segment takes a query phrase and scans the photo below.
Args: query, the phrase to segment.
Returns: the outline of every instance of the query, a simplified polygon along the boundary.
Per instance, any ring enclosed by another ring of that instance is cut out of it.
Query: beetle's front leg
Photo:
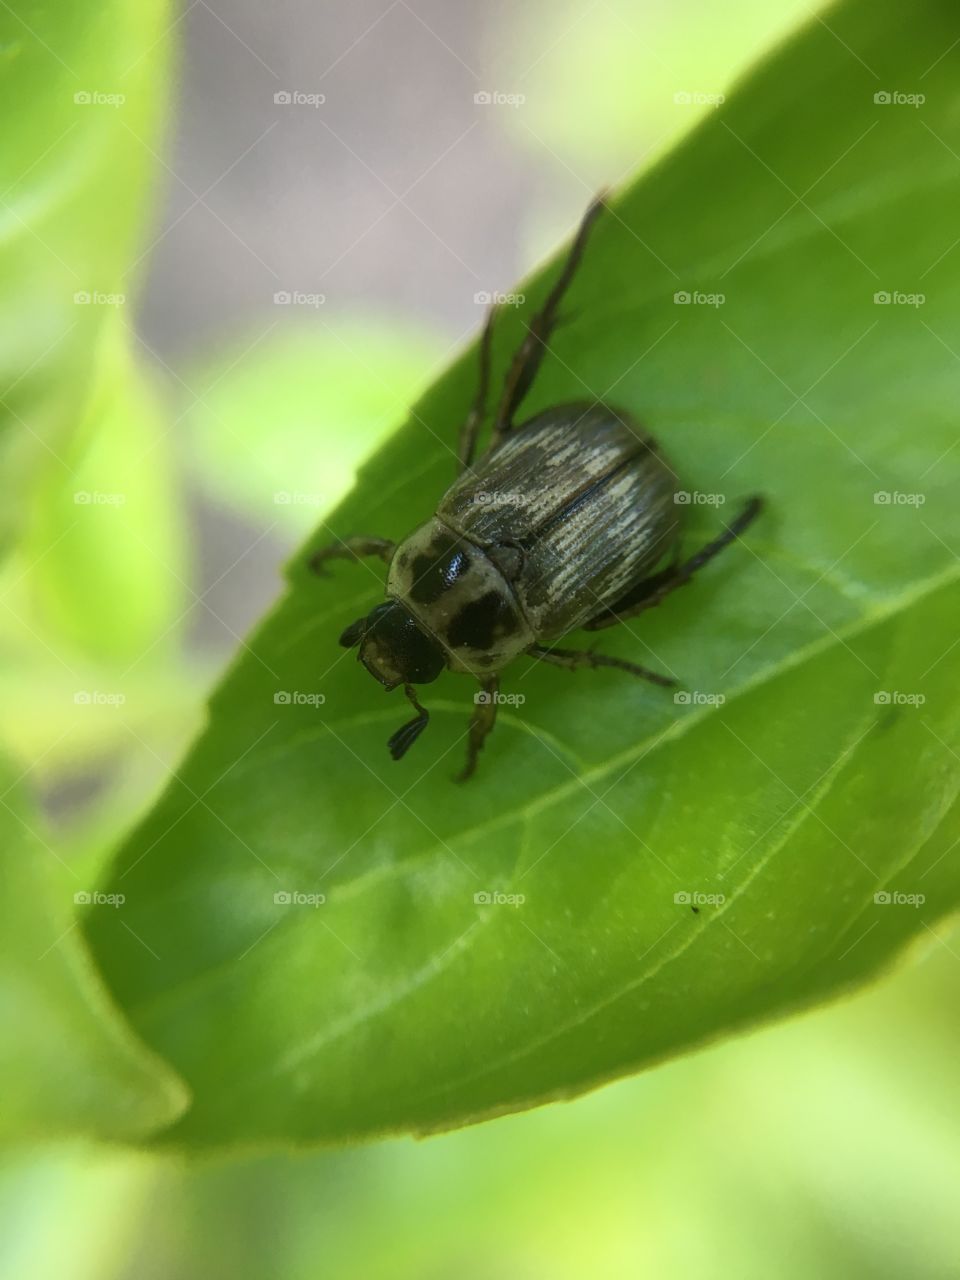
[[[542,647],[534,644],[526,651],[532,656],[572,671],[582,667],[597,668],[602,667],[615,668],[664,687],[670,687],[677,683],[674,679],[631,662],[586,650],[572,650]]]
[[[479,754],[487,737],[494,727],[497,710],[499,687],[499,675],[479,676],[481,689],[475,695],[475,704],[469,728],[466,764],[460,774],[456,775],[455,781],[462,782],[471,777],[475,771]]]
[[[309,560],[309,566],[317,575],[326,576],[325,562],[335,558],[358,559],[373,555],[389,564],[397,543],[390,540],[376,537],[358,536],[345,539],[317,551]]]

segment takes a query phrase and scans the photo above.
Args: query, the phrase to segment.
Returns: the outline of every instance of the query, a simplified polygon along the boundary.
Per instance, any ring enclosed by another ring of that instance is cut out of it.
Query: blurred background
[[[571,230],[597,188],[617,185],[661,156],[762,51],[813,12],[809,2],[757,0],[543,0],[451,4],[438,0],[358,0],[351,4],[186,0],[175,24],[180,76],[147,239],[130,278],[138,309],[127,317],[155,391],[131,442],[127,417],[102,413],[84,464],[128,500],[91,511],[79,545],[56,493],[36,517],[40,561],[26,546],[18,600],[40,645],[6,634],[0,720],[66,849],[92,869],[154,793],[201,722],[203,697],[251,627],[282,589],[282,564],[350,485],[357,465],[402,418],[418,393],[477,332],[488,294],[509,290]],[[257,1154],[203,1164],[88,1147],[15,1154],[0,1168],[0,1275],[18,1280],[246,1276],[533,1280],[549,1277],[955,1277],[960,1275],[960,1106],[955,1087],[960,946],[956,933],[931,945],[886,981],[844,1003],[699,1054],[579,1100],[419,1143],[400,1139],[341,1153]],[[124,690],[123,717],[109,701],[75,702],[78,679],[87,690]]]

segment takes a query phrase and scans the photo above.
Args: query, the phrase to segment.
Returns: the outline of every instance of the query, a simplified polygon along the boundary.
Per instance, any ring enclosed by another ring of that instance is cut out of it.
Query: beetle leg
[[[417,712],[417,716],[400,727],[390,738],[387,745],[391,756],[395,761],[401,759],[427,726],[429,722],[429,712],[418,702],[414,686],[410,684],[404,684],[405,695]]]
[[[496,309],[495,305],[489,309],[481,338],[479,350],[479,381],[474,401],[460,431],[458,449],[459,473],[469,469],[474,459],[478,435],[485,414],[490,375],[492,337]]]
[[[397,545],[392,540],[368,536],[358,536],[341,540],[314,553],[309,562],[310,568],[320,576],[328,576],[325,567],[326,561],[333,558],[360,559],[365,556],[375,555],[388,564]]]
[[[736,518],[714,539],[683,563],[669,567],[640,582],[617,602],[583,625],[586,630],[599,630],[613,625],[658,605],[674,590],[690,581],[695,573],[741,535],[763,509],[763,499],[757,495],[748,500]]]
[[[507,374],[501,399],[495,419],[491,447],[495,446],[513,427],[513,419],[521,402],[529,390],[543,360],[551,334],[556,324],[558,307],[575,274],[581,260],[592,225],[604,207],[605,195],[600,195],[589,206],[582,220],[560,274],[541,309],[533,318],[527,328],[527,333],[516,353]]]
[[[467,750],[467,757],[463,770],[455,777],[455,781],[462,782],[471,777],[475,771],[479,754],[487,737],[494,727],[497,710],[497,695],[499,691],[499,675],[479,676],[480,690],[475,696],[475,705],[470,723]]]
[[[635,676],[665,687],[673,686],[677,682],[671,678],[634,663],[628,661],[587,650],[572,650],[542,647],[534,644],[527,652],[537,658],[572,671],[582,667],[598,668],[607,667],[625,671]]]

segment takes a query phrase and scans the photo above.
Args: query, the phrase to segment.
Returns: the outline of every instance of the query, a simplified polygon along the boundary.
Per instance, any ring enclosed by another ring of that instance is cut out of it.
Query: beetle
[[[479,346],[479,386],[459,436],[457,481],[442,497],[432,518],[399,543],[380,537],[351,537],[315,552],[310,566],[322,574],[329,558],[377,556],[387,564],[386,599],[342,631],[340,645],[358,649],[358,659],[388,691],[401,686],[417,714],[387,740],[391,757],[400,759],[426,727],[430,714],[418,701],[415,686],[433,682],[444,669],[473,676],[480,683],[469,727],[466,764],[456,780],[469,779],[497,715],[500,672],[522,653],[570,670],[607,667],[668,687],[673,679],[629,661],[595,652],[555,647],[554,642],[577,628],[600,631],[658,605],[744,532],[762,509],[762,497],[752,496],[716,537],[688,559],[680,560],[681,512],[677,476],[655,439],[628,412],[601,401],[564,403],[516,424],[518,410],[536,377],[558,319],[558,307],[580,264],[592,226],[606,205],[601,195],[587,209],[559,274],[540,311],[534,315],[508,369],[486,452],[475,461],[479,431],[485,418],[496,306],[489,311]]]

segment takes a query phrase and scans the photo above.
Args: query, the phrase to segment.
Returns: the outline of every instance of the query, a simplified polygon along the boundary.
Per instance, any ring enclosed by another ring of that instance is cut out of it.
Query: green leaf
[[[4,341],[0,350],[0,460],[9,496],[0,519],[0,546],[17,530],[34,479],[46,469],[69,469],[62,448],[82,414],[95,372],[95,356],[103,330],[128,310],[145,249],[139,242],[149,175],[153,175],[157,130],[164,113],[167,36],[170,18],[167,0],[111,0],[91,6],[57,0],[41,6],[0,6],[0,117],[9,122],[0,163],[0,275]]]
[[[131,1141],[171,1124],[187,1105],[187,1092],[175,1075],[135,1038],[113,1005],[90,960],[76,917],[75,897],[91,898],[93,886],[84,886],[60,864],[54,851],[37,832],[38,818],[26,814],[24,801],[9,769],[2,768],[3,801],[0,810],[0,1006],[7,1033],[0,1044],[0,1090],[5,1101],[0,1116],[0,1141],[88,1136]],[[123,909],[101,902],[89,908],[98,911]]]
[[[168,7],[162,0],[112,0],[90,7],[60,1],[42,6],[3,6],[0,12],[0,110],[8,122],[0,168],[0,274],[4,337],[0,358],[0,453],[5,499],[0,525],[0,546],[18,540],[20,559],[3,567],[5,669],[16,668],[18,698],[24,696],[28,663],[53,652],[37,627],[80,648],[118,656],[156,632],[169,608],[130,570],[128,542],[85,523],[86,539],[76,534],[77,490],[109,488],[97,456],[104,429],[123,432],[126,493],[139,499],[131,524],[144,513],[159,468],[137,472],[130,454],[147,450],[157,417],[131,367],[121,316],[130,300],[141,256],[137,246],[158,125],[164,114]],[[0,914],[0,1003],[9,1033],[0,1049],[1,1137],[7,1139],[91,1136],[132,1140],[171,1123],[186,1105],[186,1091],[175,1075],[138,1041],[112,1004],[78,930],[72,894],[90,891],[36,832],[39,821],[25,812],[5,767],[0,812]],[[48,687],[33,686],[24,719],[36,733]],[[166,550],[174,541],[155,536],[171,528],[168,497],[148,532]],[[61,705],[74,712],[76,683]],[[55,660],[70,671],[61,642]],[[30,635],[32,650],[24,662],[23,635]]]
[[[660,609],[601,637],[603,650],[678,673],[689,701],[607,672],[567,674],[518,661],[504,683],[526,701],[505,709],[473,783],[454,788],[473,687],[451,674],[424,692],[432,728],[399,765],[388,759],[384,740],[408,713],[336,645],[340,629],[379,598],[381,573],[347,565],[318,581],[296,560],[290,591],[213,697],[209,727],[157,806],[122,849],[106,887],[128,894],[125,916],[148,952],[107,912],[89,921],[97,958],[134,1026],[189,1080],[196,1102],[170,1136],[181,1144],[332,1140],[396,1130],[428,1131],[575,1093],[751,1023],[819,1000],[875,973],[958,902],[958,661],[957,365],[960,265],[952,207],[960,147],[960,13],[933,0],[902,10],[859,2],[840,5],[765,64],[681,148],[619,198],[599,226],[528,410],[587,396],[610,398],[650,424],[692,494],[724,496],[724,507],[691,500],[687,544],[695,549],[750,492],[766,493],[769,509],[745,538]],[[471,352],[423,398],[409,423],[363,471],[356,492],[330,522],[336,532],[402,536],[427,516],[454,473],[453,443],[476,384]],[[556,268],[528,283],[524,313],[504,315],[495,343],[498,378]],[[892,92],[925,94],[922,108],[873,98]],[[524,897],[522,906],[474,901],[495,891]],[[673,297],[724,294],[722,306]]]
[[[247,511],[263,526],[278,525],[304,536],[321,515],[352,487],[358,463],[382,441],[425,384],[425,371],[435,365],[443,347],[424,332],[371,318],[356,318],[306,326],[242,348],[185,377],[194,401],[186,417],[193,464],[198,477],[213,497]]]
[[[152,385],[131,360],[127,334],[110,325],[96,360],[97,377],[84,413],[58,452],[63,466],[48,467],[36,486],[27,528],[18,548],[17,584],[24,599],[15,603],[16,611],[32,618],[33,631],[56,641],[59,656],[66,652],[124,667],[173,645],[184,612],[187,590],[184,548],[171,460],[168,424]]]
[[[721,7],[708,0],[687,0],[682,18],[671,7],[637,6],[630,0],[609,0],[589,11],[572,0],[546,0],[505,16],[493,44],[498,53],[511,41],[510,67],[524,72],[519,80],[495,81],[503,91],[523,84],[523,101],[517,109],[499,111],[497,121],[525,150],[536,153],[542,163],[544,150],[580,178],[602,182],[610,174],[667,149],[702,115],[714,109],[733,75],[741,72],[752,55],[793,29],[811,10],[804,0],[782,0],[774,6],[763,0],[732,0]]]

